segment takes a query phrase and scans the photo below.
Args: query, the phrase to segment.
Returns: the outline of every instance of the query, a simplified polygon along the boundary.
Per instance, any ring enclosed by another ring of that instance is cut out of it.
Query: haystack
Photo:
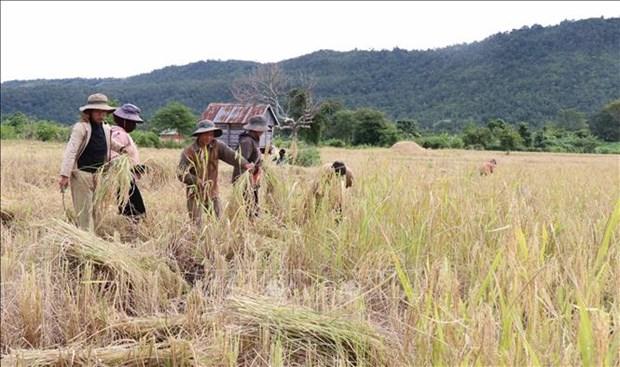
[[[400,153],[407,154],[422,154],[426,152],[426,149],[422,147],[415,142],[413,141],[401,141],[396,143],[390,148],[393,150]]]

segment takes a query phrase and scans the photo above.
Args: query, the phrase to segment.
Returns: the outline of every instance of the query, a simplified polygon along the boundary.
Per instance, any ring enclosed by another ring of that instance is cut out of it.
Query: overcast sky
[[[1,1],[1,80],[46,78],[97,77],[124,77],[147,72],[170,65],[181,65],[207,59],[226,60],[231,59],[273,62],[295,57],[321,49],[345,51],[357,48],[362,50],[402,48],[407,50],[435,48],[481,40],[493,34],[535,24],[554,25],[565,19],[573,20],[604,16],[608,18],[620,16],[620,2],[321,2],[13,2]]]

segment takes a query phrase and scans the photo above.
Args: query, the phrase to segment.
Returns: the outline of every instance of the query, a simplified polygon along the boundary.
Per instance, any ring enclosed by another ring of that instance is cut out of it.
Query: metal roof
[[[180,135],[177,130],[178,129],[171,128],[169,128],[164,130],[158,135],[163,136],[167,136]]]
[[[210,103],[202,114],[202,119],[207,119],[213,121],[214,123],[241,124],[245,124],[253,116],[258,115],[265,116],[266,113],[270,113],[278,126],[279,122],[270,105],[266,104],[247,104],[225,103]]]

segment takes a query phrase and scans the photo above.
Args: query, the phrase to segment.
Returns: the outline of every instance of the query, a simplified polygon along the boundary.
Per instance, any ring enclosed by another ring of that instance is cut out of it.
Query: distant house
[[[250,118],[256,115],[260,115],[266,119],[269,129],[261,136],[260,143],[261,150],[271,143],[273,135],[273,128],[279,126],[280,124],[271,106],[267,104],[250,104],[228,103],[210,103],[202,114],[201,118],[213,121],[215,125],[223,130],[223,135],[218,139],[224,142],[229,146],[234,149],[238,148],[239,139],[239,135],[244,132],[243,125],[247,123]]]
[[[175,129],[169,128],[171,129],[166,129],[161,132],[160,131],[159,137],[161,141],[167,141],[182,142],[183,140],[183,136]]]

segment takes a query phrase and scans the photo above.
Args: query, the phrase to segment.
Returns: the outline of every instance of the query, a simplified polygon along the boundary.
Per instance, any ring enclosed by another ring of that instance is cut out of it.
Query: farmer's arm
[[[195,185],[197,182],[197,177],[191,173],[190,169],[193,163],[188,159],[188,154],[186,149],[181,154],[180,161],[177,168],[177,176],[179,180],[187,185]]]
[[[77,157],[78,151],[86,135],[86,131],[80,122],[73,125],[71,135],[69,141],[66,145],[61,166],[60,175],[65,177],[69,177],[74,166]]]
[[[239,149],[241,156],[247,160],[250,158],[254,150],[253,148],[254,148],[252,143],[250,139],[242,139],[239,144]],[[246,171],[245,167],[241,166],[240,169],[240,174],[242,174]]]
[[[218,155],[219,159],[233,166],[239,165],[243,169],[248,169],[253,168],[253,165],[248,162],[242,155],[236,152],[229,147],[225,143],[218,142],[217,145],[218,151]]]

